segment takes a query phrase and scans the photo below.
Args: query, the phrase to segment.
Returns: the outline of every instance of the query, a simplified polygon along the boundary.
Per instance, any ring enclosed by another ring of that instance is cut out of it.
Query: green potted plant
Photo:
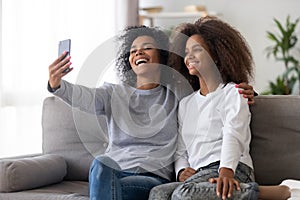
[[[267,38],[272,41],[272,45],[266,48],[267,58],[273,56],[277,62],[278,61],[283,62],[285,69],[284,73],[278,76],[275,82],[269,81],[269,90],[263,94],[283,94],[287,95],[291,93],[296,82],[300,80],[300,70],[299,61],[292,53],[296,46],[298,38],[295,32],[298,23],[300,19],[298,18],[292,23],[289,16],[287,16],[285,25],[281,24],[275,17],[274,21],[278,29],[277,32],[273,33],[267,30]],[[298,87],[297,89],[300,91],[300,89]]]

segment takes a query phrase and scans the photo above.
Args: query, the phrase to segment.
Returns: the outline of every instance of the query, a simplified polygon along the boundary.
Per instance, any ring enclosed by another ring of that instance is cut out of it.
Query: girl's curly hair
[[[239,83],[244,82],[249,83],[251,77],[253,79],[253,66],[254,64],[252,55],[249,47],[246,41],[239,31],[238,31],[227,23],[215,17],[206,16],[201,18],[194,23],[186,23],[179,25],[172,36],[174,41],[171,52],[176,52],[171,54],[169,58],[169,64],[185,76],[192,86],[194,90],[198,90],[200,87],[198,77],[190,75],[184,63],[185,47],[186,42],[189,37],[196,34],[202,37],[209,49],[211,55],[221,75],[224,84],[231,82]]]
[[[129,59],[131,46],[133,42],[137,37],[144,36],[149,36],[153,38],[156,42],[159,53],[160,64],[167,65],[168,61],[169,53],[169,37],[161,30],[159,28],[149,27],[143,25],[141,26],[130,26],[126,28],[118,38],[120,45],[118,53],[116,60],[116,67],[118,75],[121,81],[130,85],[136,85],[136,75],[133,71],[130,64]]]

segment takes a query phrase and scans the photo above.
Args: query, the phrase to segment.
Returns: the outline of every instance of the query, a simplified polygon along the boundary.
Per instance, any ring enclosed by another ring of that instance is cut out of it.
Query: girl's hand
[[[51,88],[55,89],[59,87],[60,86],[61,78],[74,69],[69,66],[73,63],[70,62],[71,57],[69,56],[68,55],[65,59],[64,56],[65,56],[67,52],[63,52],[48,68],[49,68],[49,83],[51,87]],[[70,68],[70,70],[66,72],[63,72],[68,68]]]
[[[239,88],[243,89],[244,90],[239,90],[239,93],[243,95],[244,98],[248,98],[248,103],[249,105],[253,105],[255,103],[254,98],[255,94],[254,96],[254,91],[252,86],[247,84],[248,83],[239,83],[241,84],[236,84],[236,87]]]
[[[196,170],[192,168],[188,167],[189,168],[185,168],[183,171],[179,172],[178,180],[181,182],[185,181],[187,179],[196,173]]]
[[[227,198],[231,198],[233,193],[233,189],[240,190],[240,184],[237,180],[233,178],[234,174],[232,170],[227,168],[221,168],[220,171],[220,173],[218,178],[210,178],[209,181],[211,183],[217,183],[216,192],[219,197],[222,195],[222,199],[224,200]]]

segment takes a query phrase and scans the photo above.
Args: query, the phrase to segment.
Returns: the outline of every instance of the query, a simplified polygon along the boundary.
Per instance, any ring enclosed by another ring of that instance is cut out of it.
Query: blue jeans
[[[169,181],[165,179],[151,173],[138,173],[126,172],[122,171],[119,165],[115,161],[110,158],[106,156],[98,156],[93,162],[90,169],[89,180],[90,200],[137,200],[148,200],[150,190],[155,186],[169,182]]]
[[[184,182],[177,182],[164,184],[153,188],[150,193],[149,200],[166,200],[170,199],[175,200],[209,200],[222,199],[216,195],[216,184],[209,183],[208,179],[213,177],[217,177],[219,176],[218,172],[219,164],[218,162],[217,164],[198,170],[198,172],[189,178]],[[232,199],[246,200],[257,200],[259,192],[257,183],[254,182],[254,175],[253,170],[243,163],[239,163],[239,164],[236,170],[235,177],[240,183],[241,189],[240,191],[234,190]]]

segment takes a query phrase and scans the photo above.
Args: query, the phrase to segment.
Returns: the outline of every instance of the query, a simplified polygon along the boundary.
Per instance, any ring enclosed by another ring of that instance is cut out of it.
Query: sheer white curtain
[[[0,157],[4,157],[18,155],[41,152],[42,137],[41,132],[41,108],[43,99],[47,96],[50,96],[46,89],[48,77],[48,67],[57,56],[58,46],[58,41],[69,38],[72,40],[71,49],[72,61],[74,69],[65,79],[74,82],[82,64],[90,53],[98,46],[106,40],[115,35],[115,0],[109,0],[11,0],[0,0],[1,18],[1,38],[0,77]]]

